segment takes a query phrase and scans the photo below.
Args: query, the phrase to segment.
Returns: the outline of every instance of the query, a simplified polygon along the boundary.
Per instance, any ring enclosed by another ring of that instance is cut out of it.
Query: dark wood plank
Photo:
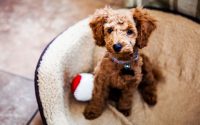
[[[30,119],[37,109],[37,105],[35,97],[33,81],[22,77],[11,74],[1,71],[0,72],[0,124],[3,125],[25,125]]]
[[[39,111],[37,111],[37,112],[30,121],[28,125],[43,125],[42,122],[42,121]]]

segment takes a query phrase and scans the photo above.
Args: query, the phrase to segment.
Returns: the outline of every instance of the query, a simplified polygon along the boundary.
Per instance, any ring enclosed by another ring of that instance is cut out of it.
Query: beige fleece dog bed
[[[166,80],[158,85],[158,102],[156,106],[150,107],[141,99],[138,92],[135,93],[132,115],[129,117],[125,117],[111,106],[110,105],[98,119],[91,121],[85,120],[82,114],[86,103],[75,102],[70,93],[70,80],[74,74],[82,72],[91,72],[99,58],[103,55],[104,49],[96,47],[93,40],[91,30],[88,25],[89,19],[84,20],[71,27],[51,42],[42,55],[38,64],[35,75],[35,82],[36,94],[40,112],[43,119],[44,124],[53,125],[199,125],[200,123],[200,25],[190,20],[180,16],[157,11],[151,11],[151,14],[158,19],[158,29],[151,35],[149,46],[143,50],[151,59],[153,63],[160,66]]]

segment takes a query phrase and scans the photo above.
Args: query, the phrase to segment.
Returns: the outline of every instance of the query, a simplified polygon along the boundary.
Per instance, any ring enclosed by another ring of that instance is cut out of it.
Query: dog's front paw
[[[148,105],[153,106],[157,103],[157,95],[155,93],[147,92],[149,93],[146,92],[143,96],[144,101],[148,104]]]
[[[89,120],[91,120],[95,119],[101,115],[102,113],[102,109],[100,107],[96,107],[88,105],[85,109],[83,113],[84,117]]]

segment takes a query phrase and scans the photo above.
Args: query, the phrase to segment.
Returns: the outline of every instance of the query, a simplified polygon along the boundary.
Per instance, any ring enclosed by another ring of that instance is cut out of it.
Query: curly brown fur
[[[157,85],[155,81],[156,81],[155,77],[154,76],[152,65],[148,58],[148,57],[143,54],[142,53],[143,62],[144,62],[142,67],[142,71],[143,77],[141,82],[138,87],[139,90],[144,100],[145,101],[150,105],[155,105],[157,101],[156,89],[156,85]]]
[[[94,72],[95,76],[94,81],[94,88],[92,98],[88,105],[86,107],[84,111],[84,115],[86,119],[94,119],[101,115],[105,107],[111,91],[113,93],[112,89],[116,89],[120,91],[119,97],[120,98],[116,99],[117,105],[117,109],[121,112],[126,116],[129,116],[131,112],[133,97],[135,92],[139,85],[139,90],[144,100],[150,105],[155,105],[157,101],[156,88],[156,81],[154,77],[153,70],[150,62],[147,57],[143,55],[139,55],[138,60],[131,62],[131,73],[127,74],[123,72],[123,65],[114,62],[110,57],[114,57],[120,60],[131,60],[133,56],[134,52],[137,47],[141,49],[147,45],[149,37],[152,31],[156,28],[155,19],[150,16],[144,9],[138,8],[134,9],[129,12],[112,10],[111,8],[105,8],[96,11],[90,23],[90,26],[93,32],[94,37],[95,41],[98,46],[106,46],[107,51],[103,59],[99,63],[96,67]],[[113,45],[119,42],[122,47],[117,53],[113,46]]]

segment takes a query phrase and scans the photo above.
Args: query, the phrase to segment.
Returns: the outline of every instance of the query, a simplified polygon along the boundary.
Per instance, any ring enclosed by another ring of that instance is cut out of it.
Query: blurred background
[[[38,60],[41,53],[45,47],[53,38],[73,24],[82,19],[93,13],[96,8],[101,8],[108,4],[114,8],[118,8],[123,6],[123,0],[0,0],[0,68],[0,124],[3,125],[25,125],[23,124],[40,125],[41,123],[39,115],[37,112],[37,104],[35,98],[34,85],[33,81],[34,77],[34,71]]]
[[[41,53],[45,47],[53,38],[66,29],[80,20],[92,14],[95,10],[95,9],[104,7],[105,5],[109,5],[113,8],[130,8],[136,6],[144,6],[145,4],[155,8],[161,8],[180,11],[183,13],[200,19],[200,2],[196,0],[187,1],[189,0],[0,0],[0,71],[0,125],[22,125],[26,124],[37,125],[41,125],[41,120],[38,111],[37,104],[35,98],[34,85],[33,81],[34,77],[34,71],[38,60]]]

